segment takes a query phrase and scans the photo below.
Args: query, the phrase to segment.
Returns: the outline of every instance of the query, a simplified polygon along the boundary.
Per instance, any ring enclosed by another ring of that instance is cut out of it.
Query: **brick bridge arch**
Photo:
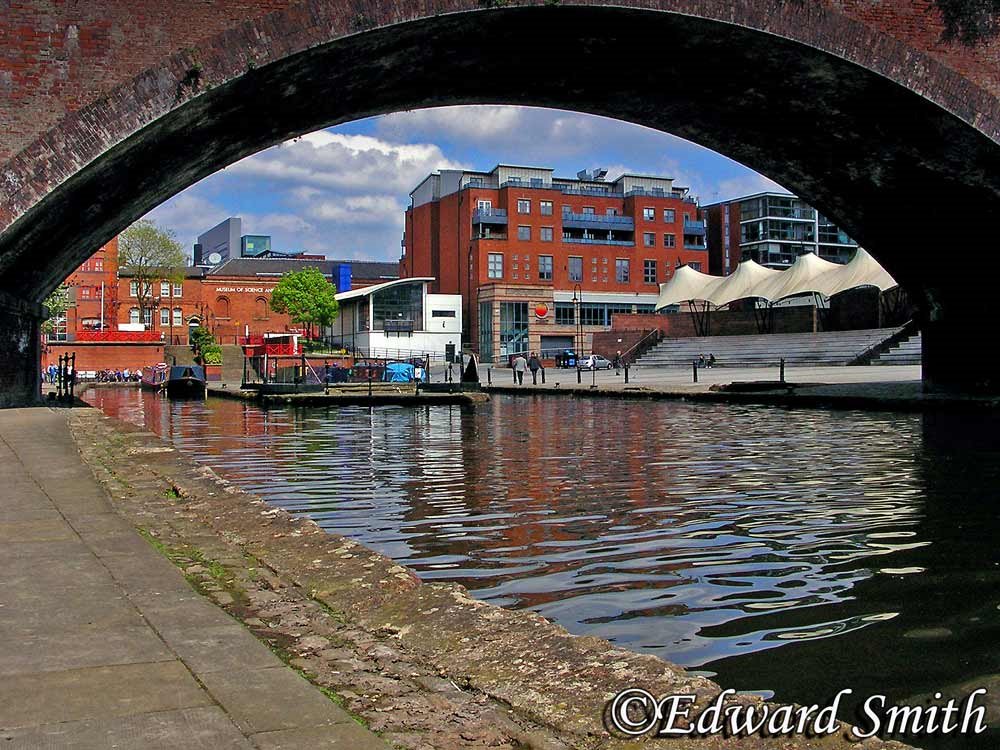
[[[668,131],[721,152],[781,182],[830,215],[881,259],[920,302],[925,320],[925,379],[934,384],[998,388],[1000,381],[949,372],[954,359],[967,360],[977,332],[987,330],[986,283],[953,255],[985,250],[1000,201],[1000,43],[973,48],[942,41],[943,20],[929,0],[877,3],[860,0],[618,0],[487,2],[480,0],[180,0],[109,0],[96,9],[40,0],[14,4],[1,2],[0,38],[9,40],[0,54],[0,364],[0,402],[16,403],[37,392],[37,302],[98,246],[157,204],[218,169],[296,134],[366,116],[435,104],[503,103],[547,106],[605,115]]]

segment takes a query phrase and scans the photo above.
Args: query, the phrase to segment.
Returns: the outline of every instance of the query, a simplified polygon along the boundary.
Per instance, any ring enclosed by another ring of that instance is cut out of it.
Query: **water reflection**
[[[859,412],[791,411],[770,408],[558,399],[500,398],[474,411],[456,407],[263,410],[236,401],[170,402],[133,391],[96,391],[92,397],[104,411],[152,428],[247,490],[403,561],[427,579],[459,580],[481,598],[509,607],[529,607],[569,628],[718,674],[726,684],[804,702],[825,701],[843,686],[860,695],[887,691],[896,699],[937,689],[970,677],[1000,671],[997,655],[1000,569],[992,540],[998,526],[994,504],[998,467],[995,421]]]

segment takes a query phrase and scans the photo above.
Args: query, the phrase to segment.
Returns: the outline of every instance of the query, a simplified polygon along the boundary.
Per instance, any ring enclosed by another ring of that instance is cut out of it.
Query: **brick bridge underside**
[[[738,160],[788,187],[832,217],[882,261],[918,302],[924,328],[924,378],[929,387],[1000,391],[988,354],[994,313],[985,257],[1000,213],[1000,42],[972,48],[942,40],[942,18],[929,0],[874,3],[858,0],[741,0],[650,0],[486,3],[479,0],[172,0],[111,0],[98,4],[0,0],[0,406],[24,402],[37,396],[39,303],[82,259],[151,208],[216,170],[289,137],[355,119],[404,109],[462,103],[506,103],[554,107],[614,117],[676,134]]]

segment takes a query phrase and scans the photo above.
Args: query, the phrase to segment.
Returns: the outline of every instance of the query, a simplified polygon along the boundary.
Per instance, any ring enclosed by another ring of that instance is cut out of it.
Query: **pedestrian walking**
[[[542,366],[540,359],[535,352],[531,352],[530,357],[527,363],[532,375],[533,385],[538,385],[538,373]]]
[[[528,367],[527,360],[519,353],[513,362],[513,367],[517,384],[522,386],[524,374]]]
[[[620,371],[623,364],[622,352],[618,349],[614,357],[613,365],[615,369],[615,374],[620,376]]]

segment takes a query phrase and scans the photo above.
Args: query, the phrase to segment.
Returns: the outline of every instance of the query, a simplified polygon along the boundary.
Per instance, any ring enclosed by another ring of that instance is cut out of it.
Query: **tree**
[[[287,313],[294,323],[307,326],[307,335],[311,335],[312,325],[327,326],[332,324],[340,310],[336,298],[336,287],[316,268],[306,268],[300,271],[285,274],[272,292],[270,303],[271,309],[279,313]]]
[[[119,237],[119,265],[130,273],[136,292],[135,296],[141,320],[145,319],[144,312],[152,307],[155,285],[162,281],[180,283],[183,279],[187,259],[173,232],[167,229],[162,229],[149,220],[140,220],[124,231]]]
[[[42,333],[48,335],[54,332],[55,326],[55,319],[62,315],[64,315],[69,305],[69,288],[63,284],[58,287],[44,300],[43,305],[46,317],[42,324]]]

